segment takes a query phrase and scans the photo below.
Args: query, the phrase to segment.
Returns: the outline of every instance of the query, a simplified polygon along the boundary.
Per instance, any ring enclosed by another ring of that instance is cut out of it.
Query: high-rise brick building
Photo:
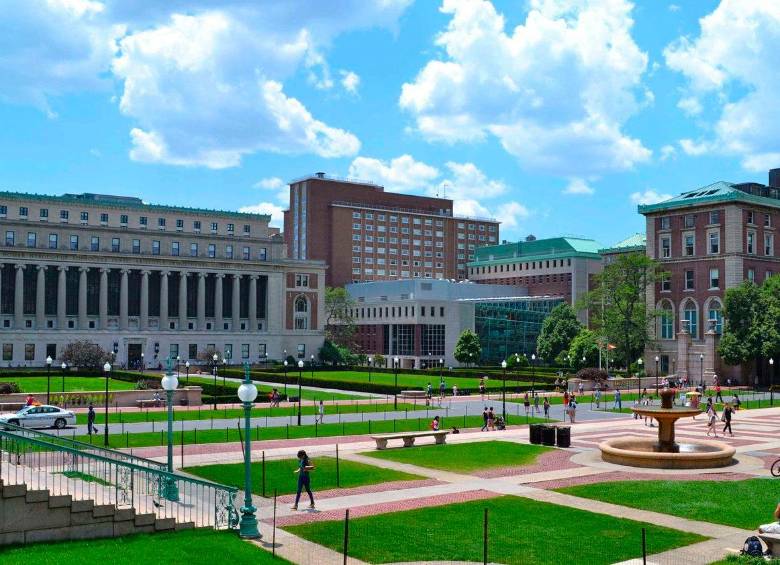
[[[406,279],[467,279],[467,261],[473,260],[476,247],[497,243],[499,235],[499,223],[491,219],[456,217],[453,212],[453,201],[448,199],[386,192],[382,186],[367,182],[331,178],[321,172],[291,182],[289,207],[284,216],[284,232],[290,258],[298,260],[322,260],[328,264],[326,279],[327,286],[342,286],[346,283]]]

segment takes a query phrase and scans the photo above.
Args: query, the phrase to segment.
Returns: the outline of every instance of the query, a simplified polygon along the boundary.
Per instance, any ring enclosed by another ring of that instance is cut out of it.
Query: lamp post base
[[[239,537],[246,539],[257,539],[262,537],[258,529],[258,523],[255,514],[256,509],[253,505],[248,507],[241,507],[241,516],[239,526]]]

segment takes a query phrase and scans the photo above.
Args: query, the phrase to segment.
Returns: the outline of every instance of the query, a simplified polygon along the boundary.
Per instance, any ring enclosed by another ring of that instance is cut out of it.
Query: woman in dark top
[[[724,421],[723,434],[725,435],[726,430],[728,429],[730,436],[734,437],[731,426],[731,421],[732,415],[734,411],[730,403],[725,405],[722,415],[722,420]]]
[[[311,464],[307,454],[303,449],[297,452],[298,463],[298,467],[294,472],[298,474],[297,492],[294,505],[290,508],[297,510],[300,497],[304,487],[310,499],[310,508],[314,508],[315,504],[312,492],[310,488],[310,473],[315,467]]]

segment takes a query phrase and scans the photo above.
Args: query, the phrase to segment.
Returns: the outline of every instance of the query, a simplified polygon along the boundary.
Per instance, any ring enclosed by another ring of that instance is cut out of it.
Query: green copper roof
[[[559,237],[529,241],[523,241],[490,246],[480,247],[475,250],[475,261],[469,263],[470,266],[477,266],[491,263],[505,263],[519,259],[525,261],[541,260],[554,258],[579,257],[596,259],[600,258],[599,253],[600,244],[594,240],[581,238],[567,237]]]
[[[271,217],[269,214],[260,214],[167,205],[150,204],[143,202],[140,198],[132,197],[104,195],[88,193],[78,194],[51,195],[26,193],[7,191],[0,191],[0,200],[27,200],[91,206],[95,206],[103,208],[128,209],[176,213],[196,214],[200,215],[252,219],[270,221]]]
[[[780,188],[767,186],[759,183],[734,183],[719,181],[698,189],[686,192],[665,201],[654,204],[638,205],[639,214],[646,214],[671,209],[710,204],[720,202],[730,202],[741,201],[775,207],[780,207]]]
[[[618,253],[622,252],[643,251],[646,249],[646,233],[636,233],[610,247],[599,250],[600,254]]]

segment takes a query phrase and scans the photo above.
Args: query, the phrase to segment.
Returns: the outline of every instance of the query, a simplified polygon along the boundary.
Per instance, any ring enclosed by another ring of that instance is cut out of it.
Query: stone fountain
[[[673,402],[675,394],[675,389],[666,389],[660,392],[661,406],[644,406],[631,409],[638,415],[655,419],[658,423],[658,437],[657,441],[641,437],[628,437],[611,439],[600,444],[602,459],[607,462],[636,467],[675,469],[692,469],[724,467],[732,464],[735,449],[723,442],[704,440],[687,440],[678,444],[675,439],[675,423],[679,418],[696,416],[702,412],[698,408],[684,407],[674,407]]]

